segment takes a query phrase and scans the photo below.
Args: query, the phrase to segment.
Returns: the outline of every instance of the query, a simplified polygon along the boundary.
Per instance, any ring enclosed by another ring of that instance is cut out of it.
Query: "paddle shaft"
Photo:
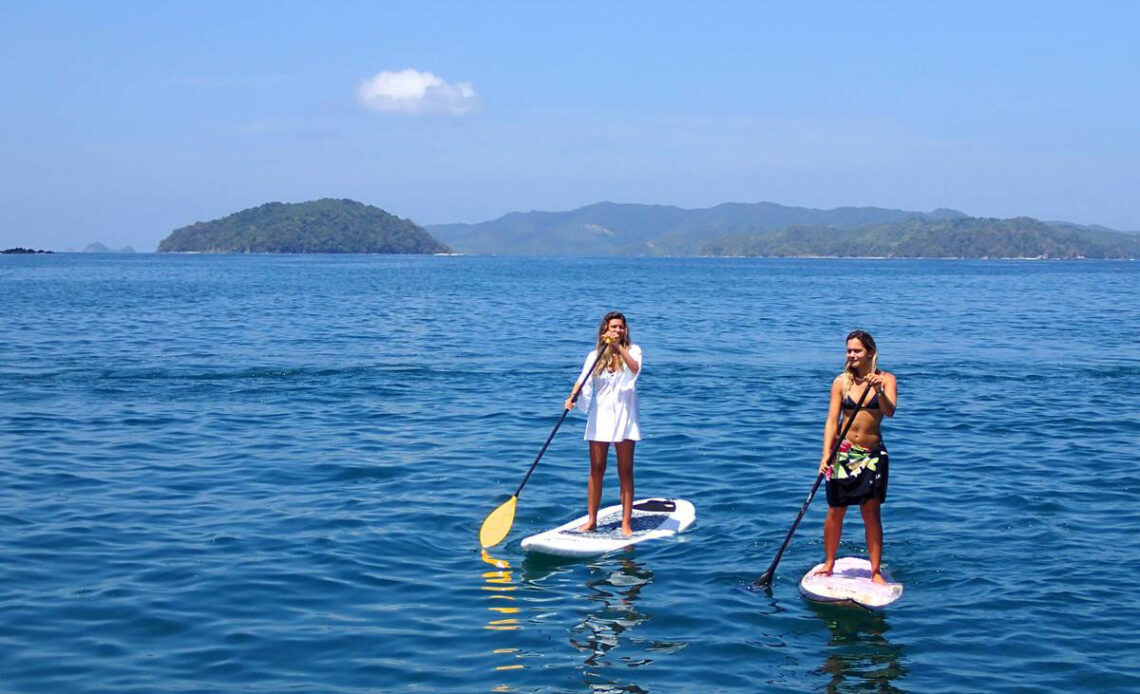
[[[585,379],[582,383],[576,384],[571,400],[571,408],[564,408],[560,418],[548,436],[514,495],[517,498],[528,481],[540,460],[546,451],[556,433],[571,410],[585,384]],[[587,372],[586,379],[590,378],[597,364],[609,346],[608,342],[599,350],[597,355]]]
[[[756,582],[761,585],[766,585],[770,584],[777,566],[791,539],[812,501],[820,485],[825,478],[825,473],[819,473],[809,493],[791,527],[783,543],[769,567]],[[828,465],[830,466],[834,464],[839,448],[846,436],[872,387],[868,384],[855,406],[850,416],[845,423],[842,431],[833,444],[830,454]]]

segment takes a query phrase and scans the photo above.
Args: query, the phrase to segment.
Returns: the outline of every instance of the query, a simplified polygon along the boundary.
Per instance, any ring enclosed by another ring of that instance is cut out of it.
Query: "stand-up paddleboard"
[[[690,502],[680,499],[651,498],[634,501],[631,523],[634,535],[627,537],[621,534],[622,510],[620,504],[600,509],[597,516],[597,527],[594,531],[582,532],[577,529],[587,522],[588,516],[583,516],[551,530],[524,538],[521,544],[524,551],[566,557],[589,557],[601,555],[649,540],[670,537],[687,530],[695,520],[695,507]]]
[[[871,581],[871,565],[868,559],[860,557],[843,557],[836,560],[831,576],[826,576],[815,574],[824,564],[818,564],[805,574],[799,585],[801,594],[808,599],[819,602],[856,604],[869,609],[881,609],[897,600],[903,593],[903,584],[890,582],[890,576],[886,571],[881,569],[884,578],[889,582],[886,586]]]

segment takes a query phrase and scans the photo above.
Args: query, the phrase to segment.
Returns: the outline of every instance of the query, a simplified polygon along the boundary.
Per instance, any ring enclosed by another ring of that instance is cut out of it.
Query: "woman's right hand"
[[[570,395],[566,399],[564,405],[564,410],[571,410],[574,408],[575,392],[576,391],[572,391]]]
[[[830,452],[822,454],[820,461],[818,471],[819,474],[826,474],[830,465],[829,465],[831,458]]]

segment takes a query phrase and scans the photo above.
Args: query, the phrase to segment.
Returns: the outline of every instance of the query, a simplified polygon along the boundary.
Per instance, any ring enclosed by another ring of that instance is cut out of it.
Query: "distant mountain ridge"
[[[827,210],[786,206],[773,203],[727,203],[704,209],[684,209],[672,206],[604,202],[569,211],[513,213],[483,223],[434,225],[426,228],[459,252],[513,255],[619,255],[648,256],[745,255],[824,256],[1140,258],[1140,235],[1062,222],[1045,222],[1025,217],[1006,220],[975,218],[950,208],[921,212],[872,207],[843,207]]]
[[[511,213],[495,220],[474,224],[431,225],[425,228],[459,252],[495,254],[556,255],[697,255],[708,242],[728,234],[754,233],[798,225],[823,226],[845,229],[878,223],[898,222],[915,217],[938,219],[965,217],[964,212],[942,209],[927,213],[872,207],[843,207],[827,210],[786,206],[773,203],[726,203],[704,209],[685,209],[673,206],[603,202],[566,212],[543,212]]]
[[[947,258],[985,258],[1128,259],[1140,257],[1140,235],[1114,231],[1080,228],[1075,225],[1052,225],[1030,218],[997,219],[964,217],[944,220],[912,219],[897,223],[870,225],[854,229],[798,226],[759,233],[720,237],[702,248],[702,255],[725,256],[796,257],[807,256],[852,257]]]
[[[159,243],[158,252],[240,253],[375,253],[408,254],[447,253],[451,250],[414,222],[391,215],[382,209],[347,199],[322,199],[301,203],[268,203],[208,222],[201,222],[177,229]]]
[[[136,251],[132,246],[128,245],[118,249],[113,249],[100,242],[94,242],[84,247],[83,252],[92,253],[135,253]]]

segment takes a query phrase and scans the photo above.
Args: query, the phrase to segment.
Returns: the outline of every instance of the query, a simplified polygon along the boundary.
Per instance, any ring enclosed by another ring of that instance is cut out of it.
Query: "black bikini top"
[[[878,396],[877,392],[871,396],[870,400],[863,405],[862,409],[867,410],[879,410]],[[843,401],[843,409],[848,410],[852,410],[856,407],[857,403],[851,399],[850,395],[845,395]]]

